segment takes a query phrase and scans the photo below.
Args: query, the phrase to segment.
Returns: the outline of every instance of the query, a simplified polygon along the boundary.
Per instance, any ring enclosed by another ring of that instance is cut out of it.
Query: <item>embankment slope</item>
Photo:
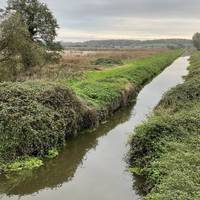
[[[189,74],[185,79],[185,83],[179,85],[168,92],[163,98],[160,104],[156,109],[153,115],[142,125],[137,128],[131,142],[131,154],[132,171],[137,174],[144,176],[145,180],[143,188],[148,195],[144,198],[147,200],[199,200],[200,198],[200,146],[200,52],[195,52],[191,57],[190,61]]]

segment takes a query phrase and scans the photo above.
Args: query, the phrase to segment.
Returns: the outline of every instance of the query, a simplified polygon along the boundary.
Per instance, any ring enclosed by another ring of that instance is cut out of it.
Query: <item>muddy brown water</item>
[[[100,126],[97,130],[85,133],[74,139],[68,140],[66,147],[60,155],[55,159],[46,161],[44,166],[38,169],[31,171],[24,171],[19,174],[3,175],[0,176],[0,199],[7,200],[15,200],[19,199],[26,200],[138,200],[142,198],[134,186],[137,182],[135,178],[128,172],[128,165],[124,159],[129,149],[127,142],[129,137],[136,126],[145,120],[159,102],[164,93],[171,88],[183,82],[183,76],[187,74],[188,60],[189,57],[179,57],[176,61],[142,89],[137,98],[136,105],[118,112],[105,124]]]

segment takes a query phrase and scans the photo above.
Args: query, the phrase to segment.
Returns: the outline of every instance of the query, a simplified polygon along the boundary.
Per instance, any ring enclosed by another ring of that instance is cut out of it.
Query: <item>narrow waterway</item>
[[[187,74],[188,60],[189,57],[179,57],[172,65],[167,68],[151,82],[142,89],[138,96],[135,106],[128,108],[116,113],[110,120],[95,131],[86,133],[68,141],[65,150],[55,159],[46,162],[44,166],[36,170],[20,172],[22,174],[0,175],[0,199],[7,200],[14,200],[18,199],[27,200],[140,200],[140,196],[133,186],[136,182],[133,176],[127,170],[128,167],[125,158],[129,147],[127,143],[130,134],[133,133],[133,129],[140,123],[145,120],[159,102],[163,94],[171,88],[183,82],[183,76]]]

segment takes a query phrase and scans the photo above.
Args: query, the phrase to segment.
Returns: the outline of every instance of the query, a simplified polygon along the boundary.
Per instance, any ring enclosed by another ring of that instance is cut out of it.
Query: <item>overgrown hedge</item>
[[[83,129],[90,128],[106,118],[112,112],[122,106],[125,97],[134,93],[146,82],[152,78],[161,71],[175,59],[182,51],[172,51],[155,56],[132,62],[124,66],[100,72],[87,72],[82,76],[71,79],[60,80],[56,82],[37,81],[31,82],[14,83],[8,82],[0,84],[0,172],[3,164],[8,163],[29,156],[44,157],[52,149],[57,149],[65,145],[65,140],[70,136],[76,135]]]
[[[65,143],[65,139],[67,136],[75,134],[83,119],[83,115],[86,113],[84,105],[80,101],[71,91],[71,90],[64,86],[59,84],[46,83],[40,82],[28,82],[26,83],[8,83],[0,84],[0,94],[1,98],[0,103],[0,156],[1,160],[8,161],[13,160],[22,155],[44,156],[50,148],[55,148],[62,147]]]
[[[144,176],[146,180],[143,185],[143,188],[148,195],[144,199],[151,200],[196,200],[200,199],[200,147],[200,53],[194,53],[190,59],[191,64],[189,68],[190,73],[186,78],[185,83],[178,86],[173,89],[166,94],[157,108],[154,115],[149,118],[149,120],[135,130],[135,134],[131,141],[131,154],[132,171],[140,175]]]

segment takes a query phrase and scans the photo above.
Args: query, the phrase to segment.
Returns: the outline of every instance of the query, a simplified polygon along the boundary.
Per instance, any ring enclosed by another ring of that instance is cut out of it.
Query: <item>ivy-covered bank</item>
[[[126,63],[120,67],[112,68],[103,71],[95,72],[87,72],[81,75],[52,82],[48,81],[38,81],[14,82],[16,83],[6,82],[0,84],[0,171],[3,172],[19,170],[23,168],[32,168],[42,165],[41,159],[45,157],[53,157],[57,155],[57,150],[65,145],[65,142],[68,137],[79,134],[81,130],[91,128],[108,118],[114,111],[126,105],[136,96],[138,91],[141,87],[174,61],[182,52],[182,50],[174,50],[150,57]]]
[[[131,153],[132,172],[144,176],[145,180],[143,187],[147,194],[145,198],[147,200],[200,200],[200,52],[195,52],[190,59],[189,75],[185,79],[185,83],[182,84],[169,91],[164,97],[152,116],[142,125],[135,129],[135,133],[131,141]]]

